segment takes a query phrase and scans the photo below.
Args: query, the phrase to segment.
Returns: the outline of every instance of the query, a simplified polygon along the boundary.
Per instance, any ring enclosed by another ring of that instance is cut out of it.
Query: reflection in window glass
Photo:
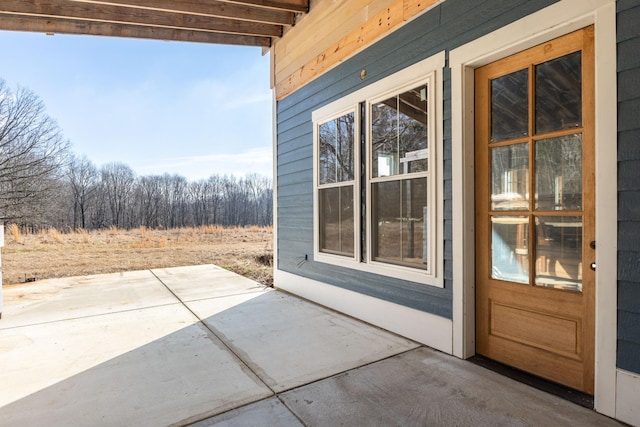
[[[355,134],[354,113],[352,112],[325,123],[319,125],[319,184],[337,183],[354,180],[354,146]]]
[[[525,69],[491,80],[491,142],[495,142],[528,135],[528,69]]]
[[[582,134],[574,134],[561,137],[547,139],[536,142],[535,156],[536,160],[536,208],[542,210],[580,210],[582,205]]]
[[[578,216],[565,217],[539,216],[536,222],[536,244],[535,285],[574,291],[582,291],[582,218]]]
[[[353,185],[319,189],[319,207],[320,217],[319,244],[321,252],[329,253],[339,255],[354,256],[354,223],[353,200]]]
[[[528,186],[529,176],[528,143],[522,143],[505,146],[497,147],[491,149],[491,173],[492,185],[491,202],[492,210],[528,210],[529,191]]]
[[[535,66],[536,92],[535,101],[536,121],[536,134],[582,126],[582,88],[581,51],[570,54]]]
[[[417,178],[415,179],[380,182],[372,185],[372,258],[377,261],[400,265],[426,269],[426,265],[428,241],[427,210],[427,178]]]
[[[520,216],[491,216],[492,225],[491,246],[491,277],[495,279],[527,284],[529,283],[529,259],[528,246],[529,224],[528,217]]]
[[[375,178],[410,173],[427,171],[428,166],[427,97],[427,85],[422,85],[406,92],[371,105],[372,176]]]

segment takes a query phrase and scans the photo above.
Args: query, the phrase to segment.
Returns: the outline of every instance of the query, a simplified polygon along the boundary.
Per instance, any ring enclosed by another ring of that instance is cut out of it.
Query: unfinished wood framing
[[[297,89],[363,49],[397,28],[418,14],[432,7],[443,0],[354,0],[336,3],[329,0],[324,0],[312,5],[310,13],[280,39],[276,43],[273,49],[274,71],[273,81],[276,91],[276,98],[280,100]],[[314,34],[313,38],[299,36],[299,34]]]
[[[186,0],[182,1],[166,0],[8,0],[0,2],[0,30],[10,30],[52,33],[80,34],[169,40],[270,47],[273,39],[281,36],[286,28],[294,24],[296,13],[305,13],[308,8],[308,0],[230,0]]]

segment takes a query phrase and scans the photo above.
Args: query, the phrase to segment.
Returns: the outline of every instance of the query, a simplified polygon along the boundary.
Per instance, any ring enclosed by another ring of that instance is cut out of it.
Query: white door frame
[[[452,91],[452,172],[453,194],[452,206],[453,240],[453,354],[465,359],[475,354],[475,260],[474,219],[475,215],[474,182],[474,69],[589,25],[595,24],[595,87],[596,217],[596,261],[595,390],[594,401],[596,411],[615,418],[616,400],[616,333],[617,299],[617,156],[616,21],[616,0],[562,0],[557,3],[451,51],[449,57]]]

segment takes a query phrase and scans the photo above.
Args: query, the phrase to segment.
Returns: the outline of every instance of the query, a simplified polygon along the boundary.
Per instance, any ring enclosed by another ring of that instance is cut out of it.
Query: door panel
[[[596,256],[591,244],[595,236],[593,53],[593,27],[588,27],[477,69],[475,73],[476,230],[476,353],[588,393],[593,393],[594,351],[594,317],[595,273],[590,267]]]

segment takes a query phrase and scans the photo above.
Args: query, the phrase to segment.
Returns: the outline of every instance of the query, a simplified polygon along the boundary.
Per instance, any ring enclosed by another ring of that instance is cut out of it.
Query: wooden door
[[[476,353],[590,394],[594,391],[594,326],[595,264],[595,208],[593,27],[588,27],[477,69],[475,76],[476,253]]]

